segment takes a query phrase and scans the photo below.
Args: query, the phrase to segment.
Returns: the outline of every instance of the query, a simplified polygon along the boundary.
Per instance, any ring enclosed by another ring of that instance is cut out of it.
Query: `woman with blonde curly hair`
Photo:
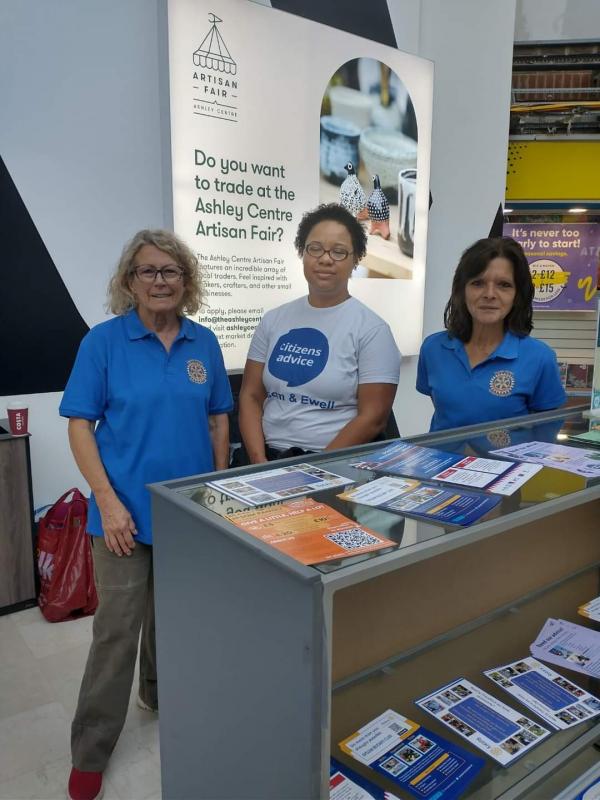
[[[83,339],[60,406],[61,415],[69,418],[69,441],[78,467],[92,489],[88,517],[99,602],[94,621],[93,638],[72,727],[72,769],[68,787],[71,800],[94,800],[102,795],[102,775],[125,722],[141,630],[138,706],[150,712],[158,709],[155,651],[151,511],[147,484],[227,467],[228,459],[228,414],[233,402],[219,344],[211,331],[183,315],[197,312],[203,299],[196,256],[172,233],[160,230],[142,230],[126,246],[109,285],[108,308],[117,316],[94,327]]]

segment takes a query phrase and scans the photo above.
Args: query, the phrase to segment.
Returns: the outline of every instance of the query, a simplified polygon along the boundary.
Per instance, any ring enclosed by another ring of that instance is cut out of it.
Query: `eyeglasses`
[[[354,251],[350,251],[340,246],[336,246],[330,249],[325,249],[319,242],[312,242],[305,246],[305,252],[312,257],[319,258],[327,253],[333,261],[344,261]]]
[[[158,268],[152,265],[140,265],[135,267],[133,271],[140,281],[151,284],[156,280],[156,276],[160,274],[162,279],[167,283],[175,283],[181,280],[183,274],[183,270],[175,264],[171,264]]]

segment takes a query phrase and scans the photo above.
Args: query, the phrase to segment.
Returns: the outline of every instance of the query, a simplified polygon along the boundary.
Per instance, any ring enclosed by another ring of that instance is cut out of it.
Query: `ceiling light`
[[[503,211],[504,214],[511,213],[513,213],[514,209],[510,208],[504,208]]]
[[[589,210],[588,209],[583,207],[573,207],[568,209],[569,214],[570,213],[585,213]]]

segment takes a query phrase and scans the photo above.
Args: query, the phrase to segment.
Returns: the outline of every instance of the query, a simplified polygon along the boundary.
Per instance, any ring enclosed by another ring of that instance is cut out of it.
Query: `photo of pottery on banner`
[[[416,116],[409,92],[400,77],[385,63],[369,58],[358,58],[341,65],[331,78],[322,99],[320,122],[320,203],[337,202],[347,208],[365,227],[368,237],[367,255],[355,269],[354,277],[412,279],[416,219],[416,204],[418,134]]]

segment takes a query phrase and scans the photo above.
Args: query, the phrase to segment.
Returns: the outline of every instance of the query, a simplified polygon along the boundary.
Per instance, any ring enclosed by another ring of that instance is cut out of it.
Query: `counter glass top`
[[[589,420],[582,415],[582,407],[578,407],[449,431],[408,437],[404,441],[468,456],[502,458],[489,454],[494,450],[533,441],[572,445],[566,436],[589,430]],[[373,471],[352,467],[351,463],[388,445],[389,441],[327,453],[321,453],[294,459],[203,476],[203,481],[188,480],[173,482],[168,487],[221,517],[251,507],[206,485],[206,481],[247,474],[254,471],[277,468],[284,464],[309,462],[337,474],[351,479],[356,484],[363,484],[381,476]],[[312,493],[311,497],[332,507],[345,516],[395,542],[395,549],[403,550],[465,529],[458,526],[438,523],[340,499],[341,487]],[[469,528],[471,530],[489,522],[502,520],[525,509],[536,509],[543,515],[543,504],[572,496],[586,489],[600,486],[600,478],[587,478],[555,468],[544,467],[511,496],[502,496],[499,504]],[[314,565],[319,571],[327,573],[390,553],[389,549]],[[600,461],[600,449],[596,449],[597,456]]]

